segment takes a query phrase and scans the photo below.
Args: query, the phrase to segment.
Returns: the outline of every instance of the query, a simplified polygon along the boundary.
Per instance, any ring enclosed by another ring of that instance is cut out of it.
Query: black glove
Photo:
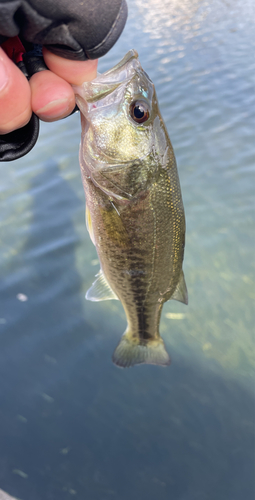
[[[38,47],[43,45],[52,52],[67,59],[82,60],[99,58],[107,53],[118,39],[124,27],[127,16],[127,6],[125,0],[70,0],[0,0],[0,45],[11,37],[19,36],[27,51],[20,67],[29,78],[35,72],[46,68],[42,58],[38,53]],[[39,131],[39,120],[34,113],[28,125],[22,128],[5,135],[0,135],[0,161],[10,161],[18,158],[30,151],[36,142]]]

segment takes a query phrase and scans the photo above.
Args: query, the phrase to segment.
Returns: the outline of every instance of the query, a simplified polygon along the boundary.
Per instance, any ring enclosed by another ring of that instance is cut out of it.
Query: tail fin
[[[120,342],[114,352],[112,359],[114,363],[118,366],[123,368],[133,366],[137,364],[152,364],[157,365],[166,366],[170,364],[170,358],[165,348],[164,342],[161,338],[150,340],[145,341],[137,338],[132,338],[129,334],[124,334]]]

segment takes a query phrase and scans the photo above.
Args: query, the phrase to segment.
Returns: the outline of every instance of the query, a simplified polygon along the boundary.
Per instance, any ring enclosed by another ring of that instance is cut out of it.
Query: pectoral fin
[[[181,271],[180,278],[176,288],[173,294],[170,298],[171,299],[179,301],[187,305],[188,303],[188,293],[186,285],[183,271]]]
[[[94,301],[99,301],[115,299],[115,300],[119,300],[116,294],[114,293],[106,279],[102,271],[101,269],[97,275],[96,274],[97,278],[87,292],[85,297],[87,300]]]
[[[89,233],[91,239],[94,245],[95,245],[95,238],[92,224],[91,215],[89,210],[86,204],[86,226]]]

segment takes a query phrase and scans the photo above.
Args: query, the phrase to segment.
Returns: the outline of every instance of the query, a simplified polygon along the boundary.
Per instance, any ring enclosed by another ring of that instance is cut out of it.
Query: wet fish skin
[[[103,300],[117,298],[122,302],[127,318],[127,328],[113,355],[113,362],[122,368],[141,363],[167,365],[171,362],[159,333],[160,316],[164,302],[171,299],[187,303],[187,292],[182,268],[185,240],[185,218],[180,186],[174,152],[159,110],[154,85],[142,68],[135,51],[130,51],[118,65],[95,80],[75,89],[82,118],[82,138],[80,152],[80,163],[87,204],[87,226],[97,251],[101,266],[101,274],[86,295],[89,300]],[[149,119],[143,123],[136,123],[130,113],[132,103],[138,100],[146,102],[149,109]]]

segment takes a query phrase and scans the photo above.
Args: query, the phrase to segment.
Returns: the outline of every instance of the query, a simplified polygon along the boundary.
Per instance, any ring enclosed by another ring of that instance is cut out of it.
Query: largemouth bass
[[[185,218],[180,186],[174,152],[159,110],[154,85],[140,65],[136,51],[132,50],[114,68],[99,76],[93,81],[74,88],[78,106],[81,112],[82,136],[80,150],[80,164],[86,199],[86,220],[91,239],[96,247],[101,267],[97,279],[87,293],[86,298],[93,301],[119,299],[124,307],[127,319],[127,328],[113,355],[113,362],[121,368],[143,363],[167,366],[171,362],[159,332],[159,324],[163,303],[172,298],[187,304],[188,298],[182,267],[185,239]]]

